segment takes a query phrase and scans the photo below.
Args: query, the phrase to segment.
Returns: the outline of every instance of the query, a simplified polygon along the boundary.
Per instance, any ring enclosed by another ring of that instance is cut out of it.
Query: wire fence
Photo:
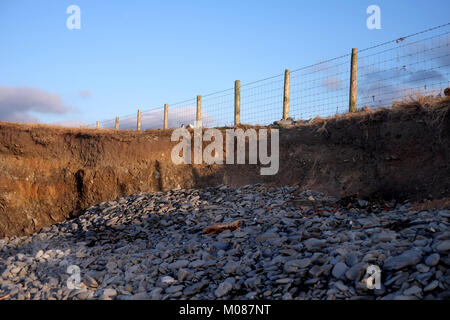
[[[370,107],[370,108],[389,107],[397,100],[401,100],[416,94],[425,95],[442,95],[445,88],[450,86],[449,74],[450,70],[450,23],[435,27],[371,47],[359,50],[357,61],[357,108]],[[349,111],[349,100],[351,65],[351,53],[290,71],[289,100],[289,116],[295,120],[308,120],[317,116],[328,117]],[[285,84],[285,74],[280,74],[272,77],[244,84],[240,88],[240,123],[254,125],[266,125],[282,119]],[[201,96],[201,117],[203,127],[222,127],[235,125],[235,87]],[[185,125],[194,124],[197,116],[197,98],[168,105],[168,128],[175,128]],[[141,112],[141,129],[162,129],[164,124],[164,106]],[[120,117],[120,130],[135,130],[137,126],[137,114]],[[116,120],[105,120],[89,127],[115,128]]]

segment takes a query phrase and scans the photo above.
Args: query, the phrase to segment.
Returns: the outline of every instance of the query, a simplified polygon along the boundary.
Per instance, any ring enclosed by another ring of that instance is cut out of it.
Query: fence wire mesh
[[[350,55],[339,57],[310,66],[298,69],[291,72],[291,82],[290,113],[291,117],[297,120],[307,120],[316,116],[325,117],[348,111],[349,88],[350,70]]]
[[[177,128],[182,126],[186,126],[190,124],[194,124],[196,117],[197,102],[196,98],[192,98],[194,99],[189,99],[184,101],[169,105],[168,112],[168,128]]]
[[[222,91],[202,96],[202,126],[207,127],[213,127],[234,126],[234,88],[230,88]]]
[[[368,106],[372,107],[389,107],[395,100],[400,100],[412,95],[442,95],[444,89],[449,86],[450,58],[450,31],[448,27],[421,34],[415,37],[396,39],[398,40],[376,47],[361,51],[358,60],[358,107]]]
[[[257,81],[247,84],[243,84],[241,87],[241,123],[255,125],[266,125],[278,120],[282,117],[284,82],[284,75],[282,74],[266,79]]]
[[[450,70],[450,23],[361,50],[358,54],[357,85],[357,109],[367,106],[371,108],[390,107],[394,102],[417,94],[424,95],[443,95],[444,89],[450,86],[449,74]],[[290,71],[290,93],[289,116],[295,120],[308,120],[317,116],[328,117],[349,111],[350,76],[351,70],[351,54],[345,55]],[[240,120],[241,124],[260,125],[267,125],[281,119],[283,114],[284,82],[284,73],[275,76],[241,85],[240,98]],[[201,109],[202,123],[203,127],[221,127],[234,125],[234,109],[235,97],[234,88],[224,90],[202,96]],[[196,118],[197,102],[195,98],[168,105],[168,128],[176,128],[184,125],[195,124]],[[164,114],[164,107],[143,111],[141,115],[141,130],[163,128]],[[138,117],[134,114],[120,118],[120,129],[135,131]],[[114,129],[115,119],[100,122],[100,127]],[[88,127],[96,127],[95,124]]]

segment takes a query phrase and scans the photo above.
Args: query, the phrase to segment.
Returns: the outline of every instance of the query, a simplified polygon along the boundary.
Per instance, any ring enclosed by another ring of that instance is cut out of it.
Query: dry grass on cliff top
[[[366,106],[358,110],[354,113],[347,113],[335,115],[327,118],[316,117],[307,123],[302,124],[306,126],[313,124],[323,124],[323,122],[327,122],[332,120],[337,121],[347,119],[357,118],[364,120],[369,115],[381,114],[381,113],[393,116],[400,114],[410,114],[410,115],[423,112],[428,112],[436,114],[432,117],[438,120],[444,118],[450,107],[450,97],[429,96],[415,95],[404,99],[396,101],[393,104],[390,108],[379,108],[373,109]]]
[[[429,96],[416,95],[394,102],[390,108],[380,108],[372,109],[366,106],[353,113],[338,114],[327,118],[323,118],[318,116],[305,123],[297,123],[296,126],[319,126],[322,128],[330,121],[339,121],[349,119],[354,119],[363,121],[372,115],[385,114],[389,116],[393,116],[401,114],[410,115],[424,112],[433,113],[432,119],[437,122],[442,121],[449,110],[450,106],[450,97]],[[132,136],[143,133],[154,133],[171,132],[172,129],[167,130],[159,129],[149,129],[138,132],[134,130],[121,130],[117,131],[113,129],[101,129],[81,127],[80,128],[57,125],[34,123],[4,122],[0,121],[0,131],[2,127],[16,127],[26,131],[34,129],[49,129],[65,133],[95,135],[112,134],[127,136]],[[244,129],[251,128],[266,128],[267,126],[241,124],[237,127]],[[218,129],[224,129],[228,127],[221,127]]]

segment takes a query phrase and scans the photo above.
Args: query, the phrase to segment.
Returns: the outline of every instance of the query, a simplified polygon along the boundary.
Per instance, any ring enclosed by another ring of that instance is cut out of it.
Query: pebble
[[[42,250],[40,250],[36,253],[35,258],[38,259],[44,254],[44,251]]]
[[[187,260],[178,260],[174,262],[170,264],[169,263],[169,268],[172,269],[178,269],[183,268],[189,265],[189,261]]]
[[[357,281],[361,279],[365,272],[368,265],[367,263],[361,262],[348,269],[345,274],[346,278],[351,281]]]
[[[191,274],[190,270],[182,268],[181,267],[178,271],[178,276],[177,274],[178,280],[178,281],[182,282],[187,279],[190,275]]]
[[[129,299],[132,300],[150,300],[150,297],[148,293],[146,292],[141,292],[136,294],[135,294],[130,297]]]
[[[450,240],[444,240],[446,241],[439,242],[436,247],[436,250],[439,252],[445,253],[449,251],[450,251]]]
[[[165,292],[171,294],[175,293],[179,291],[183,290],[184,286],[182,285],[176,285],[172,286],[166,289]]]
[[[86,285],[87,286],[93,288],[97,288],[98,286],[98,285],[97,281],[88,275],[85,275],[84,277],[84,281],[83,281]]]
[[[298,269],[303,269],[308,267],[311,263],[311,259],[307,258],[303,258],[305,259],[301,259],[291,260],[285,263],[284,267],[284,271],[287,273],[294,273],[298,271]]]
[[[224,266],[223,271],[227,274],[234,274],[236,271],[238,267],[238,263],[234,262],[235,261],[230,261]]]
[[[410,266],[415,265],[421,261],[422,256],[420,252],[416,250],[409,250],[397,256],[387,258],[384,262],[383,268],[389,270],[397,270]]]
[[[413,286],[409,288],[404,291],[403,294],[407,296],[420,294],[422,293],[422,289],[417,286]]]
[[[348,290],[348,287],[345,285],[340,281],[339,281],[335,283],[336,288],[339,289],[339,290],[344,292]]]
[[[281,278],[283,279],[279,279],[274,282],[277,284],[287,284],[293,282],[293,279],[289,278]]]
[[[232,290],[233,286],[229,282],[225,281],[226,282],[222,282],[214,292],[215,296],[218,298],[220,298],[226,295]]]
[[[308,239],[303,242],[307,250],[313,252],[318,251],[327,245],[325,240],[320,240],[315,238],[311,238],[309,239]]]
[[[335,264],[332,270],[332,274],[335,278],[340,279],[341,279],[348,269],[348,268],[346,264],[342,262],[339,262]]]
[[[346,258],[345,263],[350,267],[352,267],[358,263],[358,254],[356,252],[352,252],[346,256]]]
[[[433,281],[426,286],[423,290],[425,292],[432,291],[438,287],[439,283],[439,281],[437,280],[435,280]]]
[[[117,291],[116,290],[111,288],[108,288],[103,290],[103,295],[108,298],[111,298],[116,296],[117,295]]]
[[[430,269],[430,267],[424,264],[418,264],[416,267],[417,270],[422,273],[427,273]]]
[[[210,281],[204,280],[200,282],[199,282],[185,288],[184,292],[183,290],[184,295],[188,296],[199,293],[200,292],[205,288],[208,286],[209,282]]]
[[[440,255],[438,253],[434,253],[430,255],[425,259],[425,264],[431,267],[432,267],[438,264],[440,259]]]
[[[165,284],[170,285],[172,284],[176,281],[173,277],[169,276],[164,276],[163,278],[162,276],[161,282]]]
[[[161,294],[163,290],[162,288],[156,288],[152,290],[150,294],[150,299],[153,300],[160,300],[162,295]]]

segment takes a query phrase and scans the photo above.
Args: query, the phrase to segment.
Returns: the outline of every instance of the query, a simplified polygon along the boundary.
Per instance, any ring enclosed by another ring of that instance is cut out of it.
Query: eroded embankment
[[[142,191],[147,192],[177,188],[213,186],[223,183],[232,186],[237,186],[261,182],[282,185],[298,184],[301,189],[313,189],[338,197],[357,195],[362,198],[376,196],[416,199],[449,197],[450,183],[450,130],[449,99],[438,100],[434,99],[376,112],[364,112],[328,119],[316,119],[308,124],[302,124],[290,129],[280,128],[280,168],[277,175],[261,177],[258,165],[176,165],[171,162],[170,153],[176,142],[170,142],[171,131],[150,130],[141,133],[124,131],[73,129],[0,123],[0,237],[33,233],[43,227],[79,214],[91,205]]]

